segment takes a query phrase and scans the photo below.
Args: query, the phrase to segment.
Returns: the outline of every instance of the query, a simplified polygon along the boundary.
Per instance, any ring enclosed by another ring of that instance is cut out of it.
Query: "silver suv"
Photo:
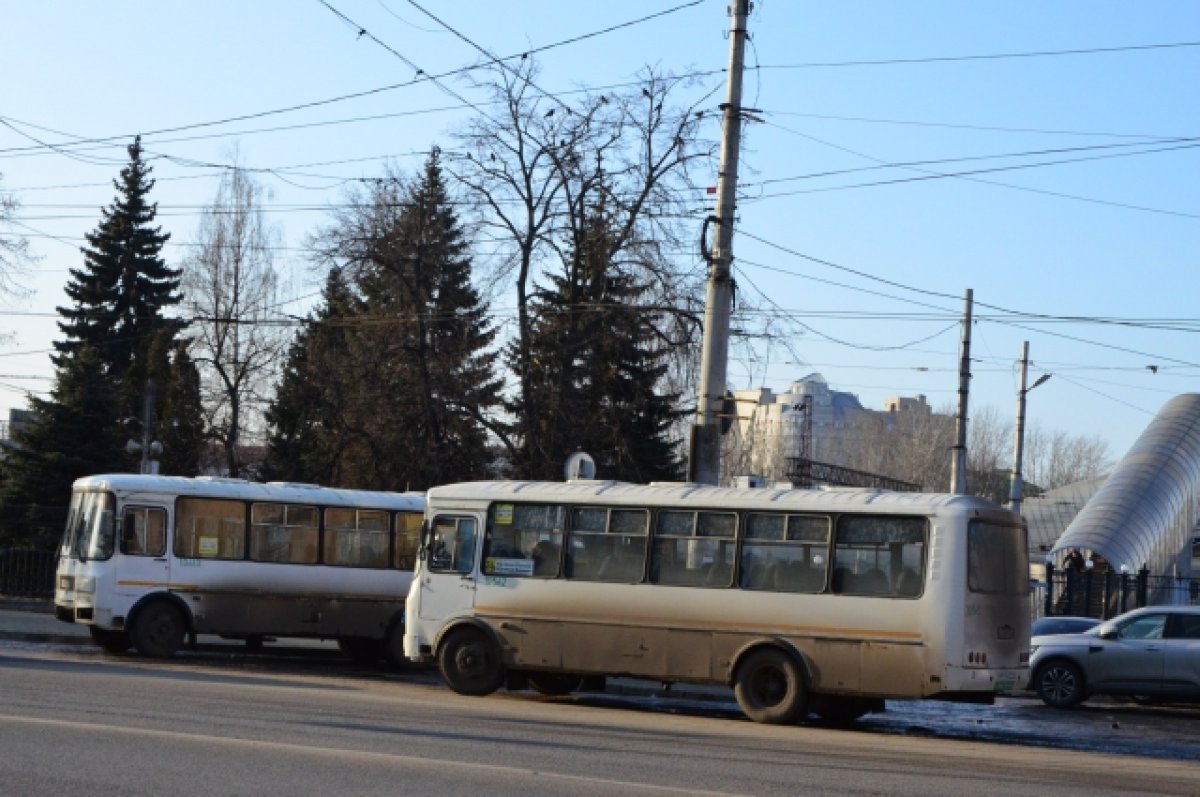
[[[1037,636],[1032,639],[1031,676],[1029,685],[1047,705],[1062,708],[1075,706],[1093,694],[1124,695],[1147,700],[1200,701],[1200,606],[1150,606],[1128,612],[1082,633]]]

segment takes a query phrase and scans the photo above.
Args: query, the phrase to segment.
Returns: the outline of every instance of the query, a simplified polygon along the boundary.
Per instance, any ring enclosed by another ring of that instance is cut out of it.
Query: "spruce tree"
[[[285,467],[290,457],[283,454],[309,428],[307,419],[287,407],[318,404],[300,397],[313,388],[299,380],[302,367],[315,371],[323,390],[331,391],[323,400],[336,409],[336,423],[323,424],[328,446],[315,449],[335,452],[338,483],[369,489],[422,489],[439,483],[485,476],[490,472],[489,426],[499,401],[500,382],[493,373],[495,355],[489,350],[495,335],[477,290],[471,285],[471,264],[464,235],[450,200],[436,149],[419,178],[409,183],[393,176],[379,182],[316,243],[330,258],[343,264],[356,301],[352,316],[339,320],[346,331],[338,357],[315,364],[314,344],[321,339],[311,329],[293,350],[287,374],[271,414],[274,444],[273,468]]]
[[[94,348],[86,345],[61,358],[50,400],[31,398],[33,419],[13,435],[18,446],[8,452],[4,464],[4,480],[0,493],[0,504],[4,509],[2,521],[9,536],[44,545],[46,535],[59,532],[30,527],[50,509],[67,506],[72,483],[81,476],[114,471],[124,442],[124,429],[114,422],[118,398],[116,387],[110,380],[98,377],[102,366]]]
[[[33,422],[15,440],[21,448],[5,462],[4,500],[26,506],[65,506],[73,479],[90,474],[136,469],[141,456],[125,452],[126,439],[139,436],[124,420],[141,419],[146,386],[156,366],[183,323],[164,317],[163,311],[179,302],[180,271],[168,268],[159,253],[169,237],[153,224],[157,206],[146,199],[154,184],[138,138],[128,148],[130,161],[114,184],[118,193],[83,247],[84,267],[71,269],[66,291],[72,306],[58,308],[63,339],[54,341],[56,381],[50,400],[32,400]],[[161,402],[156,427],[163,424]]]
[[[156,378],[156,383],[164,386],[159,391],[159,418],[155,437],[163,444],[163,451],[160,457],[160,473],[170,475],[197,476],[206,442],[201,401],[200,374],[188,351],[188,340],[172,340],[168,332],[159,334],[171,347],[169,362],[165,357],[158,361],[165,366],[165,373]]]
[[[57,353],[53,358],[56,365],[86,344],[95,350],[105,374],[120,383],[137,357],[149,347],[156,332],[164,327],[179,328],[181,322],[163,317],[163,310],[179,303],[180,270],[168,268],[160,253],[169,238],[154,222],[157,206],[146,199],[155,182],[150,177],[151,169],[143,160],[139,136],[128,148],[130,162],[113,183],[119,194],[110,206],[101,210],[102,218],[96,229],[86,235],[88,246],[82,248],[84,268],[71,270],[66,292],[73,306],[56,308],[63,319],[58,325],[66,338],[53,342]]]
[[[517,464],[519,474],[532,478],[561,479],[564,460],[575,450],[584,450],[595,459],[598,474],[604,478],[641,482],[678,478],[681,463],[677,447],[669,431],[680,416],[677,395],[661,392],[669,356],[656,329],[657,313],[638,304],[649,293],[631,271],[615,264],[619,249],[602,205],[591,208],[567,249],[563,272],[536,290],[533,301],[532,343],[528,356],[539,412],[532,417],[514,403],[509,408],[517,415],[522,444]],[[510,361],[517,355],[510,349]]]
[[[298,332],[289,350],[280,382],[265,414],[269,432],[262,474],[265,480],[317,483],[330,486],[356,486],[345,471],[342,455],[347,448],[348,433],[346,419],[356,414],[354,403],[349,394],[355,390],[353,382],[362,375],[352,366],[353,331],[349,323],[356,311],[357,302],[340,268],[334,266],[327,278],[320,307]]]
[[[437,149],[433,150],[421,178],[407,187],[394,182],[376,193],[376,217],[382,221],[356,274],[369,324],[362,326],[362,335],[377,358],[373,373],[380,391],[376,396],[374,422],[364,417],[362,427],[376,430],[370,437],[375,468],[371,478],[378,484],[419,489],[449,481],[483,477],[491,468],[486,423],[499,402],[500,381],[493,374],[495,355],[488,350],[495,336],[479,294],[471,283],[471,264],[462,230],[447,192]]]

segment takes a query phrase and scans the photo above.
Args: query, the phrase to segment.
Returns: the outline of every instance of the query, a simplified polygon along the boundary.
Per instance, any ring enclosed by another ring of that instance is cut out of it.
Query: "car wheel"
[[[1074,706],[1082,702],[1086,695],[1083,675],[1079,667],[1069,661],[1055,660],[1045,664],[1039,669],[1036,679],[1036,687],[1038,695],[1047,705],[1057,708],[1066,708]]]
[[[748,654],[738,666],[734,682],[734,692],[738,703],[747,717],[754,721],[770,724],[791,724],[807,714],[807,690],[799,665],[793,657],[778,648],[763,648]]]

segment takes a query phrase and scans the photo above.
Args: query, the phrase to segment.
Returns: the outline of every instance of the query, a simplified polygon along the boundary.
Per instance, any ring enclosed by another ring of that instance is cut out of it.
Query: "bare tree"
[[[1047,432],[1038,425],[1034,424],[1026,427],[1025,444],[1022,468],[1025,481],[1047,490],[1063,486],[1074,482],[1098,477],[1111,470],[1113,463],[1108,444],[1099,435],[1083,436],[1072,436],[1062,432]]]
[[[11,234],[3,234],[3,230],[15,224],[15,216],[20,206],[16,198],[10,194],[0,192],[0,296],[19,294],[22,288],[16,281],[16,277],[34,258],[30,252],[28,240]]]
[[[662,333],[685,359],[699,324],[693,296],[699,281],[670,258],[678,246],[688,195],[678,189],[688,184],[688,169],[696,160],[710,157],[713,151],[695,138],[699,119],[694,107],[674,112],[667,102],[681,81],[647,72],[641,85],[627,93],[589,94],[571,104],[542,92],[535,83],[536,69],[531,59],[517,68],[498,65],[494,81],[487,85],[502,112],[496,117],[479,115],[459,134],[468,154],[446,167],[475,200],[479,230],[496,239],[500,253],[493,267],[493,293],[506,284],[515,292],[518,401],[519,412],[535,418],[541,412],[530,386],[529,363],[519,354],[529,352],[532,328],[530,305],[534,282],[550,262],[563,262],[575,251],[598,194],[613,214],[609,258],[634,265],[652,291],[653,310],[664,313]]]
[[[242,449],[251,435],[261,431],[266,389],[275,376],[279,359],[287,340],[287,330],[276,322],[278,275],[271,250],[277,236],[263,219],[261,187],[243,170],[234,166],[225,173],[214,200],[202,215],[194,253],[184,263],[185,306],[192,316],[193,358],[201,372],[207,438],[221,446],[225,474],[235,477],[246,474],[246,465]]]

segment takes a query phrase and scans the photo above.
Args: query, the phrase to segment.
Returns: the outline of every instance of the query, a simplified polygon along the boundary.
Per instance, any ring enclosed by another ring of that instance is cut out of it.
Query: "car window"
[[[1200,615],[1184,614],[1179,614],[1175,616],[1175,625],[1170,635],[1172,638],[1191,639],[1200,639]]]
[[[1118,636],[1122,639],[1140,640],[1149,639],[1161,639],[1166,621],[1166,614],[1152,614],[1139,616],[1121,627]]]
[[[1031,635],[1035,636],[1057,634],[1068,634],[1081,633],[1097,625],[1101,621],[1089,618],[1057,617],[1049,617],[1037,620],[1033,623]]]

